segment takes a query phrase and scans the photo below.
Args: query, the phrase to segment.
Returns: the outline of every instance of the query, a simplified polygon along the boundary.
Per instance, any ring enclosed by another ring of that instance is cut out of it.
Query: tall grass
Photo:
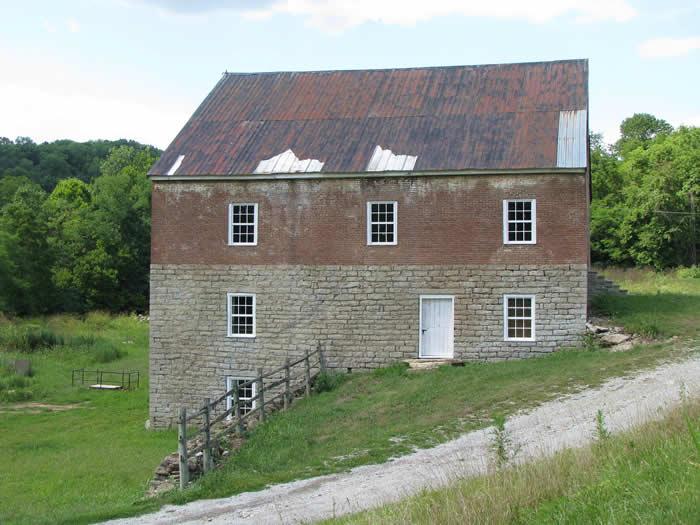
[[[623,434],[612,436],[587,448],[566,450],[550,458],[497,471],[489,475],[458,482],[444,489],[425,492],[400,502],[371,511],[330,521],[337,523],[378,524],[433,523],[449,524],[542,523],[700,523],[700,468],[696,462],[700,456],[689,430],[700,424],[700,404],[696,403],[686,408],[675,408],[662,421],[645,424]]]

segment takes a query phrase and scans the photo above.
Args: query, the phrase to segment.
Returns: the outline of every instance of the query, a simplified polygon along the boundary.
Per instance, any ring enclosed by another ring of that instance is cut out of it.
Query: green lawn
[[[27,321],[45,326],[70,341],[73,335],[93,333],[128,353],[125,357],[101,366],[112,369],[137,368],[145,373],[139,392],[106,393],[70,387],[70,369],[86,365],[96,367],[91,349],[59,347],[31,356],[37,373],[28,387],[35,400],[56,403],[83,403],[70,411],[38,414],[0,412],[0,449],[10,451],[0,474],[0,523],[84,522],[151,510],[166,502],[179,503],[199,498],[224,496],[280,482],[348,469],[354,466],[385,461],[389,457],[439,443],[462,432],[488,425],[494,412],[508,414],[578,388],[599,384],[606,379],[688,354],[688,340],[697,336],[697,328],[687,321],[700,309],[700,290],[695,281],[668,276],[670,289],[660,291],[656,301],[641,300],[635,295],[602,304],[624,325],[649,315],[662,335],[680,334],[682,338],[638,347],[628,352],[612,353],[598,349],[564,351],[538,359],[493,363],[471,363],[464,367],[444,367],[431,372],[411,373],[400,366],[350,376],[335,389],[296,403],[290,411],[279,413],[254,430],[240,452],[213,473],[193,483],[186,491],[171,493],[155,501],[142,501],[146,481],[165,454],[176,448],[174,432],[146,432],[143,425],[147,415],[147,326],[132,317],[107,318],[93,315],[85,322],[69,317]],[[666,295],[682,295],[689,304],[674,311],[675,299],[667,301]],[[657,277],[647,274],[648,282]]]
[[[655,273],[647,270],[631,269],[625,270],[612,268],[601,271],[605,276],[612,279],[630,292],[628,297],[607,296],[594,303],[598,310],[612,317],[633,331],[643,333],[647,331],[655,332],[662,336],[676,335],[694,338],[700,337],[700,278],[680,278],[677,271]]]
[[[101,517],[115,509],[130,509],[132,503],[142,497],[147,482],[160,460],[173,449],[176,437],[172,432],[147,432],[143,425],[147,418],[148,388],[147,359],[148,325],[126,316],[112,318],[96,313],[84,321],[68,316],[27,320],[19,324],[46,328],[67,338],[94,333],[100,340],[95,346],[99,349],[106,340],[126,355],[110,363],[96,363],[93,348],[58,347],[33,353],[0,352],[0,360],[9,361],[15,357],[30,358],[35,372],[26,389],[32,395],[28,401],[55,404],[73,404],[77,407],[62,412],[36,409],[9,410],[14,404],[0,403],[0,448],[3,452],[0,473],[0,523],[75,523]],[[71,369],[80,367],[99,368],[109,370],[138,370],[142,373],[140,389],[129,392],[102,392],[71,386]]]
[[[700,405],[696,402],[673,411],[661,421],[646,424],[626,433],[600,441],[587,448],[568,450],[549,458],[459,482],[443,489],[425,492],[397,503],[324,523],[382,525],[411,523],[422,524],[504,523],[539,524],[561,523],[586,525],[594,523],[617,524],[677,523],[700,524]],[[690,428],[695,434],[694,440]]]

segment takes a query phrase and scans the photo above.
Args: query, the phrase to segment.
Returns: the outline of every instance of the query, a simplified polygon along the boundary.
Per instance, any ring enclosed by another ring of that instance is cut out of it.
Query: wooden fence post
[[[237,431],[241,436],[244,431],[243,423],[241,417],[241,410],[239,393],[237,384],[234,384],[233,391],[234,412],[235,414]]]
[[[290,374],[290,361],[288,357],[285,361],[285,381],[284,404],[284,408],[286,411],[289,407],[291,399]]]
[[[189,481],[189,475],[187,451],[187,434],[186,429],[187,425],[186,408],[181,406],[180,412],[178,434],[179,469],[180,479],[180,488],[184,489],[187,485]]]
[[[204,415],[205,419],[204,428],[205,435],[203,453],[203,472],[207,472],[213,469],[213,463],[211,443],[210,413],[211,408],[210,405],[210,398],[205,398],[205,410]]]
[[[256,379],[257,385],[258,395],[258,399],[260,403],[260,421],[263,422],[265,421],[265,400],[264,395],[263,372],[263,368],[258,368],[258,378]]]
[[[308,348],[305,352],[305,393],[306,397],[310,396],[311,380],[310,362],[309,357],[309,353]]]
[[[320,369],[320,373],[325,373],[326,369],[326,365],[325,358],[323,351],[323,349],[320,342],[319,342],[318,346],[319,364]]]

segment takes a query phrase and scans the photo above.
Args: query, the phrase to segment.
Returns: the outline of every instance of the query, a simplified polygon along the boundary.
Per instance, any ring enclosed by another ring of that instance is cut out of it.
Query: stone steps
[[[416,359],[408,359],[401,361],[408,364],[410,370],[427,370],[434,369],[438,367],[446,365],[455,366],[464,366],[464,361],[450,358],[420,358]]]
[[[615,295],[620,296],[628,294],[628,291],[622,288],[616,283],[611,280],[604,277],[595,271],[589,270],[588,275],[588,287],[589,297],[606,294],[609,295]]]

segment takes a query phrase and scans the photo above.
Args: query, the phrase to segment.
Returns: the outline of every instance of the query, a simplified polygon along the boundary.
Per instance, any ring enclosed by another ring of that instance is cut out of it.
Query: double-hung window
[[[535,341],[535,295],[507,295],[504,295],[504,339],[507,341]]]
[[[232,246],[252,246],[257,245],[258,234],[258,207],[257,203],[231,203],[229,206],[229,236],[228,243]]]
[[[503,200],[503,240],[504,244],[536,244],[536,200],[532,199]]]
[[[250,338],[255,337],[256,333],[256,296],[253,294],[227,293],[228,333],[228,337],[246,337]]]
[[[248,378],[237,378],[229,376],[226,379],[226,392],[232,392],[234,387],[237,389],[241,415],[244,415],[255,409],[256,405],[256,382]],[[231,410],[233,405],[234,395],[226,395],[226,411]],[[230,420],[231,415],[227,416]]]
[[[383,201],[379,202],[367,202],[367,245],[397,245],[397,219],[398,205],[396,201]]]

